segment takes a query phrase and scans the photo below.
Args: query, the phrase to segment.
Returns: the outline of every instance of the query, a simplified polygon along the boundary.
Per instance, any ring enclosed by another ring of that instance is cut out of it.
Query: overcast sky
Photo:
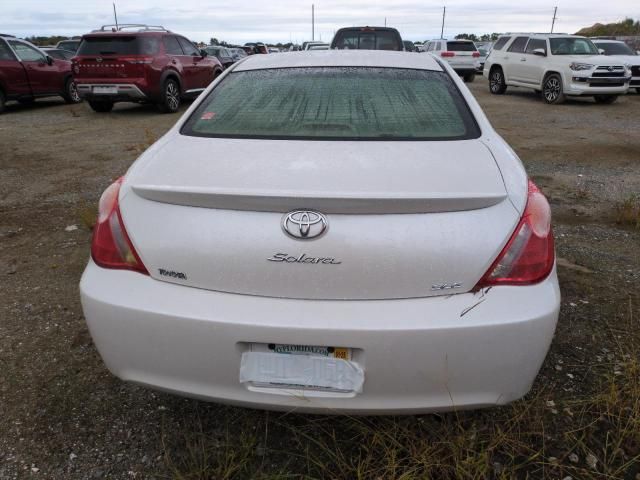
[[[445,37],[452,37],[461,32],[480,34],[494,32],[519,31],[549,32],[554,6],[559,6],[555,31],[572,33],[581,28],[597,22],[607,23],[621,20],[627,17],[640,18],[640,0],[554,0],[502,1],[452,0],[440,3],[421,0],[314,0],[316,15],[316,39],[330,41],[335,30],[341,26],[362,25],[384,25],[385,17],[388,25],[398,28],[404,39],[417,40],[439,37],[443,4],[447,7]],[[206,1],[188,0],[120,0],[116,2],[119,22],[157,24],[185,35],[196,41],[207,41],[213,37],[235,43],[251,41],[280,42],[311,40],[311,3],[292,0],[233,1],[227,0]],[[2,0],[2,14],[0,18],[0,32],[19,36],[40,35],[80,35],[103,24],[113,22],[112,0]]]

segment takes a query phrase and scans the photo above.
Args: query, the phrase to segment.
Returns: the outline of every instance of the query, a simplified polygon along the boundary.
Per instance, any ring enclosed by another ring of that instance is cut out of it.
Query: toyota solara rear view
[[[128,172],[105,190],[100,202],[89,262],[80,285],[85,316],[97,348],[110,371],[125,380],[180,394],[218,402],[270,409],[360,413],[408,413],[499,405],[518,399],[529,391],[548,349],[556,326],[560,301],[549,205],[509,146],[495,132],[471,94],[451,67],[433,56],[390,51],[336,50],[250,56],[227,69],[194,103],[173,128],[136,160]]]

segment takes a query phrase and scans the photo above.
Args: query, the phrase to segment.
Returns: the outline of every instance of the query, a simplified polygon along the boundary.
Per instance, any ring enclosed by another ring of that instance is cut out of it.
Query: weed
[[[630,194],[628,197],[621,201],[616,203],[614,207],[614,216],[616,223],[623,225],[631,226],[636,228],[640,228],[640,195],[636,194]]]

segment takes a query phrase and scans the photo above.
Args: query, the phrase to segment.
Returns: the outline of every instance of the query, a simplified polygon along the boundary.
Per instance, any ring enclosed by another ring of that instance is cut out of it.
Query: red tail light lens
[[[91,250],[93,261],[98,265],[104,268],[134,270],[145,274],[149,274],[136,252],[125,230],[119,210],[118,197],[123,178],[121,177],[106,189],[100,198],[98,219],[94,229]]]
[[[523,216],[509,241],[491,267],[477,285],[475,289],[497,285],[525,285],[537,283],[546,278],[552,270],[555,260],[554,239],[551,227],[551,213],[549,205],[546,199],[533,182],[529,181],[528,200]]]
[[[477,52],[473,52],[472,55],[472,56],[476,58],[480,57],[480,53],[476,51]]]
[[[455,56],[455,52],[451,51],[444,51],[442,52],[441,53],[441,57],[453,57]]]

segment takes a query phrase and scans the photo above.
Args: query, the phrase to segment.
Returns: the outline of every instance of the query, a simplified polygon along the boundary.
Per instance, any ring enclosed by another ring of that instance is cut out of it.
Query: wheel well
[[[490,73],[497,69],[503,70],[502,69],[501,65],[497,65],[495,64],[493,65],[492,65],[490,69]]]
[[[182,86],[181,81],[179,75],[175,72],[171,70],[167,73],[165,75],[163,79],[162,80],[162,86],[169,79],[171,79],[177,82],[181,92],[182,90]]]
[[[548,71],[544,73],[543,80],[545,80],[548,76],[552,74],[556,74],[559,75],[562,79],[562,74],[561,76],[560,72],[554,71]]]

